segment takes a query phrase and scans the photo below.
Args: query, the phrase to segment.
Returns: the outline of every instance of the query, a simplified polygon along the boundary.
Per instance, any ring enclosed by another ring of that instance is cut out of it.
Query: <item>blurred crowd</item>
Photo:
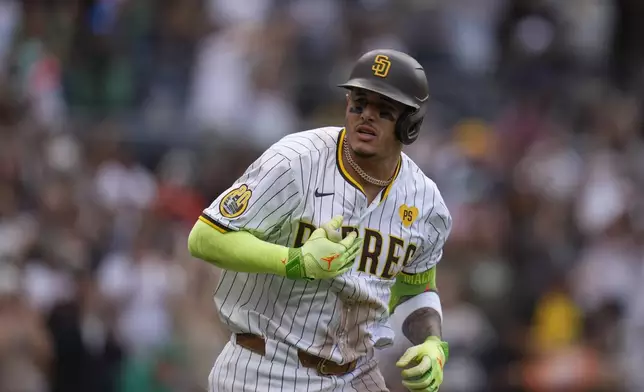
[[[404,50],[418,58],[427,71],[433,97],[421,138],[405,151],[437,182],[454,217],[454,229],[437,276],[444,308],[444,335],[452,350],[441,392],[512,392],[644,391],[644,204],[644,150],[642,122],[644,83],[644,3],[637,0],[56,0],[3,0],[0,4],[0,392],[204,392],[209,368],[229,335],[220,325],[211,300],[219,270],[188,256],[186,237],[200,211],[235,179],[271,143],[286,134],[318,126],[343,124],[344,94],[336,87],[360,53],[380,46]]]

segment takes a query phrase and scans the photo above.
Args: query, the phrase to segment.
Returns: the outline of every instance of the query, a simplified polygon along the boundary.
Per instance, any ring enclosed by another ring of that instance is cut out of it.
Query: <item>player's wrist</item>
[[[434,335],[427,337],[425,340],[425,342],[429,342],[440,343],[442,342],[442,339],[440,337]]]
[[[302,248],[288,248],[288,254],[287,261],[285,265],[285,272],[287,278],[296,280],[301,279],[308,279],[304,266],[304,258]]]
[[[425,339],[425,343],[429,343],[437,345],[437,346],[444,357],[443,362],[447,362],[449,355],[449,346],[447,342],[443,341],[440,337],[436,336],[429,336],[429,337]]]
[[[303,271],[301,261],[302,257],[302,253],[300,248],[289,248],[288,251],[287,261],[285,265],[285,274],[287,278],[292,279],[301,279]]]

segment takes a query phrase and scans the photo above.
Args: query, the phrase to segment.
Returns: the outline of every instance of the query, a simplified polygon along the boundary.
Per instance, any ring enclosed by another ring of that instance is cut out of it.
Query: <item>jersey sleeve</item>
[[[431,197],[430,209],[425,217],[423,225],[423,230],[426,236],[419,254],[413,258],[412,262],[403,268],[402,272],[409,275],[419,274],[427,271],[436,266],[442,257],[443,253],[443,248],[448,238],[452,228],[452,217],[439,191],[434,184],[434,191]]]
[[[261,236],[279,228],[298,205],[301,193],[295,180],[296,176],[291,165],[291,159],[280,152],[275,145],[266,151],[224,192],[215,199],[203,212],[200,219],[222,232],[245,230]]]

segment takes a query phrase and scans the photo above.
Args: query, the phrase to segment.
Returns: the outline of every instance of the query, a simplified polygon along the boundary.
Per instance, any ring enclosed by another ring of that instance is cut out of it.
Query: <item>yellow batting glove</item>
[[[289,262],[285,265],[287,277],[293,279],[305,279],[309,280],[320,279],[329,279],[342,274],[351,269],[356,257],[362,247],[362,239],[357,238],[357,232],[351,232],[346,238],[342,239],[337,231],[341,226],[343,218],[338,216],[313,232],[308,240],[299,248],[293,248],[289,250]]]
[[[448,354],[448,345],[437,337],[431,336],[424,343],[409,348],[399,360],[396,364],[397,367],[405,368],[402,372],[403,384],[409,391],[418,392],[434,392],[438,390],[443,380],[443,367],[446,361]],[[407,368],[410,364],[415,364],[415,366]]]

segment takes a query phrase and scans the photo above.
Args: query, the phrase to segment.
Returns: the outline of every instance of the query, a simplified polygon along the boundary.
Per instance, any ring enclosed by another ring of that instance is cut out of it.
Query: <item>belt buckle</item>
[[[317,370],[319,374],[325,376],[330,376],[334,374],[330,372],[329,372],[327,368],[327,366],[329,362],[327,359],[324,359],[318,363],[317,366]]]

